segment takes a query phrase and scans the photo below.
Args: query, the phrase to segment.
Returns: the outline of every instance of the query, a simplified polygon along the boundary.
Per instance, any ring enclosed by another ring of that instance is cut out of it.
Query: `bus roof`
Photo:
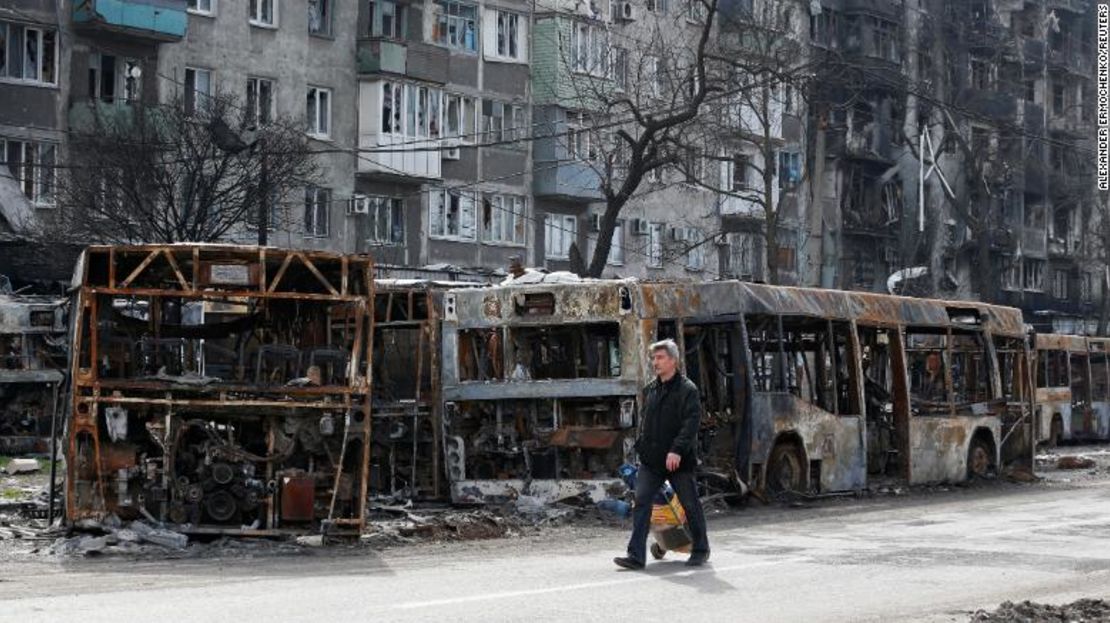
[[[626,279],[622,280],[590,280],[579,283],[510,285],[455,291],[459,320],[465,324],[480,324],[511,320],[505,313],[515,295],[550,293],[553,297],[553,313],[566,319],[587,319],[616,318],[622,311],[620,289],[626,288],[637,316],[648,318],[723,318],[741,314],[801,315],[881,325],[956,326],[989,328],[996,335],[1024,337],[1025,329],[1020,309],[968,301],[951,301],[825,289],[766,285],[730,280],[707,282],[650,282]],[[500,302],[491,306],[490,299]]]

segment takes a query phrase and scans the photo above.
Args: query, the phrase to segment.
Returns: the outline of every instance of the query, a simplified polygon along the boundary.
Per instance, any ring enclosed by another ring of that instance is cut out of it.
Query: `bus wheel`
[[[972,442],[969,448],[967,471],[968,480],[974,477],[984,477],[989,475],[992,471],[993,457],[989,443],[981,438],[976,437]]]
[[[775,495],[786,493],[804,493],[806,488],[806,474],[804,460],[799,448],[793,443],[784,442],[776,445],[771,454],[769,462],[769,468],[766,475],[766,488],[770,494]]]

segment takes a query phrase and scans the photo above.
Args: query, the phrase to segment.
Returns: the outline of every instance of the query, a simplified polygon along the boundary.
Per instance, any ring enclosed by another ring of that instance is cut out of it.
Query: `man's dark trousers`
[[[633,512],[633,529],[627,550],[628,556],[641,563],[646,562],[646,544],[654,499],[665,481],[669,480],[684,510],[693,541],[691,554],[709,554],[709,548],[705,518],[698,494],[693,470],[682,470],[664,475],[642,464],[637,472],[636,481],[635,500]]]

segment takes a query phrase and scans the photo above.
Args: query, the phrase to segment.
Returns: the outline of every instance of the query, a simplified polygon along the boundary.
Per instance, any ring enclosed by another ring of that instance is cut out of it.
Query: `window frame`
[[[487,223],[484,213],[482,217],[482,242],[490,245],[521,247],[526,246],[527,236],[526,226],[527,216],[527,197],[506,193],[485,193],[482,198],[483,212],[489,206],[489,219]]]
[[[578,233],[578,219],[573,215],[558,213],[546,213],[544,223],[545,233],[544,256],[546,260],[563,261],[569,260],[571,246],[577,241]],[[559,247],[554,249],[552,234],[555,230],[559,232]]]
[[[188,0],[186,10],[190,14],[207,17],[214,17],[217,15],[218,5],[218,0]],[[207,2],[209,8],[207,10],[199,8],[199,5],[204,2]],[[188,5],[197,4],[196,8]]]
[[[407,40],[408,7],[406,3],[393,0],[371,0],[370,5],[368,29],[368,37],[379,38],[397,41]],[[387,33],[383,25],[385,13],[384,8],[387,4],[392,6],[391,27]]]
[[[4,137],[0,137],[0,166],[8,168],[6,174],[14,181],[25,198],[37,208],[52,208],[56,206],[57,177],[55,171],[58,160],[59,143],[45,141],[38,141]],[[17,145],[19,156],[14,169],[8,157],[9,149],[12,144]],[[44,162],[46,153],[50,154],[49,163]],[[50,192],[44,192],[44,186],[49,183]]]
[[[60,87],[58,76],[60,68],[60,50],[59,33],[57,29],[5,20],[0,20],[0,27],[3,31],[5,65],[0,70],[0,83],[6,83],[47,88],[56,88]],[[26,54],[27,35],[28,31],[36,33],[36,43],[35,58],[37,59],[35,77],[31,78],[26,77],[26,73],[28,58]],[[12,76],[9,68],[14,58],[19,61],[19,77]],[[8,52],[8,45],[17,44],[23,48],[17,58]],[[44,80],[47,64],[43,61],[48,57],[53,61],[49,71],[53,81]],[[13,28],[18,28],[22,34],[17,41],[10,33]],[[48,55],[47,41],[48,37],[53,45]]]
[[[454,0],[434,0],[432,10],[432,43],[439,46],[469,54],[479,54],[482,45],[481,8],[479,4]],[[473,24],[472,45],[467,45],[465,28],[471,20]],[[473,10],[473,18],[464,17],[461,13],[461,8],[468,8]],[[453,23],[456,29],[456,35],[452,38],[451,31]],[[452,15],[452,7],[457,11]],[[459,24],[463,26],[459,31]]]
[[[333,14],[334,4],[333,0],[308,0],[309,4],[305,7],[309,9],[309,16],[307,22],[307,30],[309,35],[318,37],[329,38],[334,37],[333,26]],[[323,7],[321,19],[321,28],[314,30],[312,26],[313,21],[311,7],[311,2],[317,2]]]
[[[192,66],[186,66],[184,72],[184,97],[183,104],[186,115],[193,116],[208,106],[208,101],[212,96],[214,80],[214,70]],[[196,78],[201,75],[207,76],[207,91],[201,91],[196,88],[197,82]],[[190,88],[189,72],[193,72],[193,80]]]
[[[664,268],[664,245],[665,227],[664,223],[656,222],[649,222],[647,241],[647,266],[650,268]]]
[[[368,203],[368,220],[367,243],[372,246],[401,246],[405,244],[406,235],[405,228],[405,222],[404,199],[400,197],[377,195],[372,195],[365,198]],[[384,213],[385,230],[384,237],[378,227]],[[399,232],[399,236],[393,236]]]
[[[250,4],[248,8],[248,20],[250,26],[268,29],[275,29],[279,28],[279,8],[280,0],[248,0]],[[271,21],[267,22],[262,20],[262,8],[268,3],[270,10]]]
[[[251,119],[257,127],[261,127],[274,123],[276,110],[275,91],[276,80],[258,76],[247,76],[247,92],[246,107]],[[269,85],[268,104],[265,121],[262,119],[261,94],[261,86],[264,82]],[[254,87],[254,95],[252,99],[252,83]]]
[[[315,99],[314,109],[315,113],[315,117],[307,129],[306,133],[312,138],[319,140],[331,140],[332,120],[332,101],[333,89],[326,87],[307,85],[308,92],[306,97]],[[324,132],[320,132],[320,122],[322,111],[326,116],[325,122],[326,128]],[[326,106],[321,107],[320,102],[320,94],[326,94]],[[308,116],[308,104],[306,100],[306,120]]]
[[[606,264],[610,266],[624,266],[625,262],[625,219],[618,219],[613,229],[609,253],[606,259]]]
[[[430,239],[464,242],[478,242],[478,208],[480,204],[479,200],[475,193],[468,191],[459,191],[446,188],[439,188],[430,190],[429,197],[429,214],[428,235]],[[455,231],[449,231],[451,222],[451,212],[457,209],[457,215],[455,219]],[[457,208],[453,208],[451,200],[457,200]],[[464,219],[469,220],[469,228],[464,226]],[[442,212],[437,216],[436,211]],[[463,232],[468,229],[469,234]],[[469,206],[469,219],[467,216]]]
[[[315,186],[308,186],[305,190],[304,236],[311,238],[329,238],[330,226],[330,215],[332,199],[332,192],[330,188]],[[310,223],[308,217],[311,209],[312,218]],[[321,217],[322,216],[323,230],[321,233]],[[321,203],[321,196],[325,197],[325,201]]]

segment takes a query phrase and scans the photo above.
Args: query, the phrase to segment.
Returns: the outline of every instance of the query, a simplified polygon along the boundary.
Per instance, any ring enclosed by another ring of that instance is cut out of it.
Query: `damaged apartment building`
[[[901,3],[844,0],[813,3],[811,10],[811,50],[836,68],[836,80],[823,80],[810,102],[810,125],[823,136],[812,193],[820,202],[822,229],[809,234],[820,241],[812,278],[822,286],[956,298],[975,298],[1022,308],[1028,321],[1043,330],[1089,332],[1102,284],[1094,226],[1099,220],[1092,197],[1093,172],[1083,154],[1093,134],[1093,2],[1038,0],[929,0]]]

